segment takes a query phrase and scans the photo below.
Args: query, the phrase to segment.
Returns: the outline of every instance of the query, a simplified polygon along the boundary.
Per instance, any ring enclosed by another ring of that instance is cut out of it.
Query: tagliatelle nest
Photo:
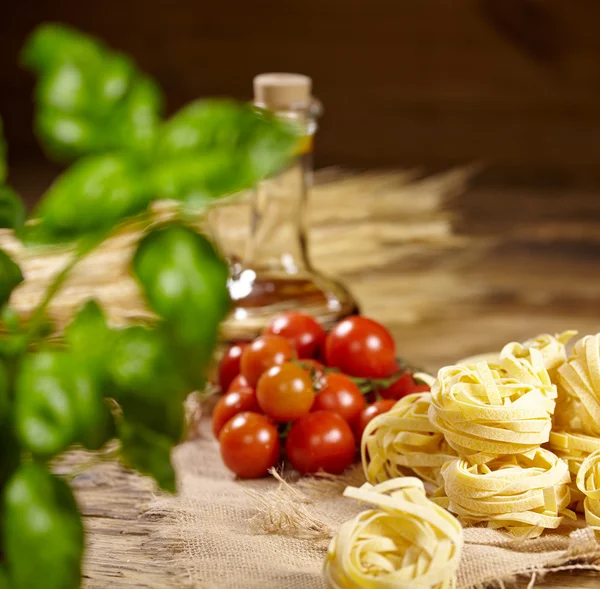
[[[462,459],[457,459],[443,466],[444,492],[436,501],[460,517],[462,522],[469,524],[487,522],[488,527],[496,529],[503,528],[518,536],[536,537],[546,529],[556,529],[560,524],[564,515],[577,518],[568,508],[570,497],[568,484],[570,479],[567,465],[550,451],[540,448],[530,458],[520,455],[513,455],[498,457],[485,464],[473,465]]]
[[[551,425],[551,416],[554,410],[556,393],[555,387],[538,384],[527,384],[492,369],[484,362],[471,366],[451,366],[441,369],[432,389],[432,400],[428,415],[434,426],[442,432],[450,446],[462,457],[467,457],[472,464],[485,463],[495,456],[507,454],[526,454],[534,451],[542,444],[548,441]]]
[[[501,358],[507,358],[510,356],[520,359],[525,359],[533,364],[535,354],[532,350],[538,350],[541,360],[548,373],[551,382],[555,383],[557,378],[557,370],[567,359],[566,344],[578,333],[572,329],[559,334],[554,335],[548,334],[541,334],[521,344],[514,342],[506,345],[500,354]]]
[[[446,442],[442,433],[429,422],[428,413],[431,402],[431,393],[425,392],[408,395],[397,402],[391,410],[370,421],[363,434],[361,445],[362,462],[367,480],[372,483],[379,483],[393,478],[415,474],[421,479],[432,486],[431,492],[442,483],[440,471],[443,464],[454,457],[455,453]]]
[[[575,345],[571,357],[558,370],[560,382],[566,391],[577,403],[571,406],[570,411],[577,411],[582,430],[588,434],[600,436],[600,334],[586,336],[578,341]],[[577,416],[569,415],[573,420]]]
[[[583,462],[591,453],[600,450],[600,438],[587,435],[581,432],[555,431],[551,431],[550,438],[547,447],[567,464],[571,475],[571,482],[569,486],[571,494],[571,501],[570,508],[581,513],[585,512],[584,503],[585,495],[579,490],[576,484],[576,478]]]
[[[422,482],[414,477],[403,477],[373,486],[367,483],[360,488],[348,487],[343,495],[372,504],[374,508],[361,513],[355,518],[342,524],[338,534],[331,542],[323,571],[327,582],[332,589],[390,589],[449,589],[454,586],[455,573],[458,568],[463,541],[462,528],[456,519],[446,511],[427,499]]]
[[[502,370],[510,377],[522,383],[535,386],[552,398],[556,398],[557,394],[556,387],[553,383],[548,369],[548,365],[556,367],[560,365],[560,359],[553,357],[553,351],[547,348],[543,351],[536,347],[529,347],[525,344],[521,344],[517,342],[511,342],[502,349],[499,360]],[[566,360],[566,355],[562,361]]]
[[[600,450],[597,450],[588,456],[581,465],[576,481],[578,489],[585,495],[584,505],[586,522],[593,528],[597,538],[600,542]]]

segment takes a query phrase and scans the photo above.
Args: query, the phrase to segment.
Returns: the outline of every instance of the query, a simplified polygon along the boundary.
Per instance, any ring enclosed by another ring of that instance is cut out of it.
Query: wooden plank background
[[[317,145],[317,165],[445,168],[460,163],[480,161],[487,165],[479,181],[547,186],[600,183],[600,35],[600,3],[595,0],[332,0],[305,0],[301,2],[224,0],[205,2],[194,0],[102,0],[29,0],[22,2],[4,2],[0,23],[0,107],[11,147],[14,183],[25,186],[31,163],[40,163],[42,156],[30,129],[32,77],[17,66],[18,52],[28,31],[44,20],[63,21],[105,38],[110,44],[133,55],[165,88],[170,112],[194,98],[210,94],[250,98],[252,75],[269,70],[301,71],[314,77],[316,93],[325,104],[326,111]],[[48,167],[47,178],[56,171]]]

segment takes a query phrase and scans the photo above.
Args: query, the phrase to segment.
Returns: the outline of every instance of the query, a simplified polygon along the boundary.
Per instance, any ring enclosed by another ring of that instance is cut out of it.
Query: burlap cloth
[[[221,463],[216,442],[212,437],[206,424],[202,424],[200,439],[185,443],[177,449],[174,456],[179,480],[179,494],[174,497],[160,497],[150,507],[150,512],[160,516],[158,533],[172,550],[174,569],[178,570],[182,584],[197,589],[325,589],[321,571],[329,539],[341,523],[367,507],[340,496],[347,483],[358,484],[364,481],[361,470],[358,466],[342,477],[300,479],[283,475],[290,484],[277,482],[273,477],[256,481],[237,482]],[[556,533],[546,534],[536,540],[516,540],[500,532],[479,528],[465,529],[465,543],[457,584],[458,589],[492,586],[502,587],[520,579],[532,587],[545,573],[559,570],[592,569],[600,571],[600,544],[596,543],[593,533],[580,521],[565,526]]]

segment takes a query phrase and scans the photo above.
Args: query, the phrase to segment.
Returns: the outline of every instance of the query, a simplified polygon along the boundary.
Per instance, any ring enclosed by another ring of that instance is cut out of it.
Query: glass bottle
[[[354,298],[341,283],[318,272],[312,267],[307,251],[306,216],[307,197],[312,183],[312,146],[322,105],[311,96],[311,79],[303,74],[261,74],[254,79],[254,105],[272,111],[279,117],[298,125],[302,129],[303,138],[300,151],[288,167],[275,176],[261,182],[244,202],[233,200],[229,207],[217,209],[216,238],[230,262],[229,288],[234,308],[222,327],[222,336],[227,342],[255,338],[275,315],[283,311],[294,310],[310,314],[326,327],[346,316],[358,312]]]

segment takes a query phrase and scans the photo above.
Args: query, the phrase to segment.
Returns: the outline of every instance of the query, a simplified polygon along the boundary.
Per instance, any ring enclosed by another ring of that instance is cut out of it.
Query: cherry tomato
[[[281,314],[274,318],[270,324],[264,330],[263,334],[278,335],[284,337],[293,344],[297,352],[299,358],[311,358],[316,356],[326,337],[326,333],[322,326],[311,316],[298,312],[287,312]]]
[[[391,335],[383,326],[372,320],[359,316],[351,316],[338,323],[327,336],[325,350],[327,365],[338,368],[344,373],[358,377],[383,378],[391,376],[397,369],[397,362],[395,356],[395,345]]]
[[[314,394],[312,380],[308,372],[299,366],[289,362],[278,366],[273,366],[262,375],[258,381],[256,395],[260,407],[267,415],[279,422],[292,421],[308,413],[314,402]]]
[[[244,412],[235,416],[226,423],[219,436],[221,457],[225,465],[240,478],[257,478],[265,475],[269,469],[279,461],[281,448],[276,427],[268,418],[261,414],[250,412]]]
[[[357,444],[360,445],[363,433],[367,425],[372,419],[381,414],[387,412],[395,405],[396,401],[391,399],[383,399],[369,405],[360,413],[359,417],[354,426],[354,432]]]
[[[294,358],[295,354],[292,345],[285,339],[279,336],[271,335],[264,335],[258,337],[245,348],[241,357],[241,372],[250,386],[255,387],[260,377],[265,371],[273,366],[282,364]]]
[[[223,392],[227,391],[234,378],[240,374],[240,362],[242,353],[244,348],[247,344],[243,343],[238,343],[229,347],[224,354],[219,364],[218,371],[218,384]]]
[[[260,412],[260,408],[257,401],[255,392],[249,387],[241,387],[228,393],[220,398],[213,411],[212,420],[212,430],[214,435],[218,438],[221,431],[225,424],[234,416],[239,413],[249,411],[256,412]]]
[[[329,373],[322,380],[323,387],[316,396],[312,409],[313,411],[322,410],[327,410],[338,414],[350,424],[356,420],[361,412],[366,406],[366,402],[362,394],[356,385],[350,378],[345,375],[337,373]]]
[[[251,388],[244,376],[239,373],[233,380],[226,391],[227,393],[232,392],[241,388]]]
[[[398,400],[410,394],[430,391],[429,385],[414,380],[412,373],[406,371],[395,381],[387,388],[379,391],[380,396],[385,399],[389,399]]]
[[[407,395],[413,393],[416,385],[411,373],[407,371],[400,375],[398,379],[396,380],[388,387],[379,391],[380,396],[386,399],[398,400]]]
[[[303,416],[293,424],[288,434],[286,442],[286,453],[291,464],[300,474],[314,473],[320,470],[334,474],[340,474],[353,462],[355,455],[355,441],[350,427],[342,417],[335,413],[328,411],[317,411]]]

